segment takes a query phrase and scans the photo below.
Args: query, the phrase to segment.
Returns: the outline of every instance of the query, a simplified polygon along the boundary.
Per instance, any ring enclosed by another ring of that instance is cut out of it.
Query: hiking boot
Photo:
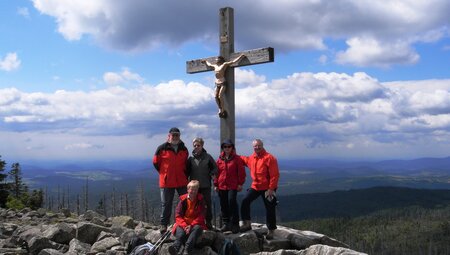
[[[244,220],[242,226],[240,228],[240,232],[244,232],[248,231],[252,229],[251,225],[251,221],[249,220]]]
[[[274,230],[269,230],[266,236],[267,241],[268,240],[272,240],[274,237]]]
[[[168,251],[170,255],[178,255],[178,251],[174,245],[172,245],[168,247]]]
[[[168,229],[167,230],[167,225],[162,224],[161,226],[160,224],[160,233],[162,234],[166,233]]]
[[[189,255],[193,252],[192,251],[189,246],[190,245],[186,245],[183,251],[182,255]]]
[[[221,232],[226,232],[231,230],[228,224],[224,224],[219,230]]]

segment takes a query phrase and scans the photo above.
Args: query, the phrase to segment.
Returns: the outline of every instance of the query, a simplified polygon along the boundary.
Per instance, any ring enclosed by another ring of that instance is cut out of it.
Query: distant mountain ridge
[[[376,170],[396,170],[394,171],[403,170],[411,171],[431,168],[450,171],[450,155],[449,157],[439,158],[433,158],[429,157],[406,160],[392,160],[370,161],[350,161],[328,160],[323,160],[319,159],[315,160],[279,160],[279,163],[282,169],[289,170],[297,170],[303,168],[332,168],[341,169],[345,168],[349,169],[356,168],[368,168]]]
[[[301,170],[307,168],[316,168],[347,169],[362,168],[385,171],[387,170],[402,171],[406,170],[411,171],[433,168],[433,169],[450,171],[450,156],[442,158],[420,158],[408,160],[392,160],[370,161],[347,161],[322,159],[298,160],[294,160],[278,159],[280,170]],[[75,161],[28,161],[20,162],[23,168],[29,172],[44,171],[52,171],[64,169],[66,171],[77,171],[95,169],[116,171],[120,170],[126,172],[147,169],[153,169],[152,159],[137,159],[135,160],[119,160]]]

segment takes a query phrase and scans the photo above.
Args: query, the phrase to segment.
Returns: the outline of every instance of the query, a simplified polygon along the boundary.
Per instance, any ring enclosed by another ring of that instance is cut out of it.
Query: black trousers
[[[276,225],[276,208],[277,202],[275,197],[272,201],[268,201],[265,197],[265,190],[258,191],[250,188],[242,201],[241,210],[241,214],[242,220],[251,220],[251,213],[250,206],[253,201],[259,197],[263,199],[266,211],[266,224],[269,230],[273,230],[277,228]]]
[[[224,224],[240,225],[239,224],[239,207],[237,201],[237,190],[219,190],[218,194],[219,194],[221,210],[222,219]]]
[[[207,187],[209,188],[199,188],[199,193],[203,195],[206,205],[206,212],[205,219],[207,223],[211,223],[212,218],[212,204],[211,191],[211,187]]]

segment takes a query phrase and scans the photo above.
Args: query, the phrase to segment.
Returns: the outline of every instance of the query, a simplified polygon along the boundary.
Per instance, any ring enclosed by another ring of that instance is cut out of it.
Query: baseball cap
[[[224,146],[225,145],[232,145],[230,146],[234,147],[234,145],[231,139],[226,139],[222,142],[221,147],[222,149]]]
[[[180,130],[176,127],[172,127],[169,131],[169,133],[176,133],[180,134]]]

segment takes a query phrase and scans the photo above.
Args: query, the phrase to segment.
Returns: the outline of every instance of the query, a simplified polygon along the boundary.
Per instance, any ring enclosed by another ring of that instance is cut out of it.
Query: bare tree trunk
[[[150,211],[149,208],[149,204],[148,197],[145,201],[145,222],[149,222],[150,217],[149,212]]]
[[[113,192],[111,196],[112,196],[112,215],[113,217],[116,216],[116,197],[115,192],[115,188],[113,185]]]
[[[143,183],[144,182],[140,181],[140,196],[141,212],[141,220],[145,221],[145,197]]]
[[[53,211],[54,207],[53,209],[54,202],[54,199],[52,195],[50,198],[50,211]]]
[[[58,184],[57,191],[57,211],[60,211],[61,207],[60,209],[61,205],[60,207],[61,203],[60,204],[61,200],[60,191],[60,187]]]
[[[125,197],[126,215],[129,216],[130,216],[129,205],[128,195],[126,192]]]
[[[60,211],[63,207],[64,209],[65,203],[65,191],[62,187],[62,197],[61,204],[60,208],[61,206]]]
[[[88,176],[86,176],[86,180],[85,195],[85,211],[89,210],[88,209],[88,194],[89,196],[88,189]]]
[[[45,203],[47,207],[48,210],[52,209],[50,207],[49,197],[48,190],[48,186],[46,186],[45,189]]]
[[[70,188],[68,184],[67,189],[67,207],[70,211]]]
[[[76,204],[77,215],[80,215],[80,196],[81,195],[77,194],[77,201],[76,199],[77,206]]]
[[[157,224],[156,219],[155,211],[155,207],[153,205],[151,208],[151,223],[155,225]]]
[[[107,216],[108,214],[108,208],[106,198],[107,197],[105,193],[103,196],[104,206],[105,207],[104,210],[104,216],[107,217],[109,216]]]
[[[120,215],[124,215],[124,197],[122,192],[120,195]]]
[[[131,202],[131,206],[132,218],[136,219],[136,200],[133,199]]]

